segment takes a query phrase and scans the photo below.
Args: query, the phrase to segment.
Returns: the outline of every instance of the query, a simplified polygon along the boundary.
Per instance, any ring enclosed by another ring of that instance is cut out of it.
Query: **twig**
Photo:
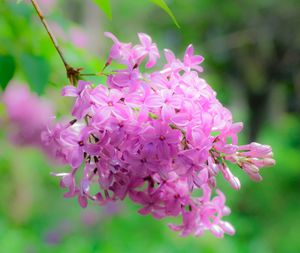
[[[68,63],[65,58],[63,53],[59,46],[56,38],[50,28],[38,4],[35,0],[31,0],[31,2],[36,12],[39,17],[49,36],[52,42],[62,61],[65,67],[67,76],[71,83],[71,84],[75,86],[78,80],[80,75],[80,70],[81,72],[82,68],[74,68],[68,64]]]
[[[81,73],[81,76],[100,76],[96,73]]]
[[[109,73],[105,73],[99,72],[97,73],[80,73],[80,76],[108,76],[112,74],[113,74],[113,72]]]

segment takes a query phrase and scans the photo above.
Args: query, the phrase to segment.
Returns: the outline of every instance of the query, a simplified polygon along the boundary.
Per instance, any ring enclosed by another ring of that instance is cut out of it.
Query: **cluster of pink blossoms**
[[[71,166],[71,172],[55,174],[62,177],[60,186],[67,189],[66,197],[77,197],[80,205],[85,208],[89,202],[103,205],[111,201],[122,200],[128,196],[132,201],[141,205],[140,214],[145,215],[149,214],[158,219],[171,216],[182,216],[182,225],[169,224],[169,227],[185,236],[191,234],[198,236],[208,229],[217,237],[223,237],[224,233],[234,235],[234,229],[231,224],[223,220],[223,216],[228,215],[230,210],[225,204],[225,196],[218,188],[215,195],[216,177],[220,172],[234,189],[240,189],[240,181],[228,167],[227,163],[234,163],[248,174],[255,181],[261,181],[260,168],[274,164],[271,147],[255,143],[239,146],[237,135],[242,129],[242,123],[233,123],[231,113],[217,100],[215,91],[198,75],[204,70],[199,65],[203,60],[203,56],[195,55],[191,44],[186,50],[182,62],[169,50],[164,51],[166,63],[160,70],[149,72],[142,72],[140,68],[145,61],[145,69],[153,68],[160,55],[156,45],[147,34],[138,33],[140,44],[134,46],[130,43],[122,43],[112,34],[106,32],[106,36],[112,39],[114,43],[111,49],[107,65],[114,61],[124,65],[124,69],[114,71],[108,76],[106,85],[96,85],[79,80],[77,87],[67,85],[62,92],[63,96],[75,97],[75,101],[72,112],[74,119],[67,124],[57,123],[42,134],[43,144],[53,146],[56,157]]]
[[[9,137],[11,141],[15,144],[23,146],[31,145],[40,148],[44,149],[48,149],[49,147],[44,145],[41,141],[41,133],[45,130],[47,126],[53,119],[54,112],[53,107],[51,103],[45,99],[42,99],[35,94],[31,93],[27,86],[17,83],[12,82],[7,88],[4,93],[0,100],[5,104],[8,117],[9,129]],[[4,121],[2,126],[5,126]]]

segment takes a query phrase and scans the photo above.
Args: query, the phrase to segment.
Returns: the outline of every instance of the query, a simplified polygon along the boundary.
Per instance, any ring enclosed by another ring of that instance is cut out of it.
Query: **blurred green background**
[[[244,121],[245,128],[240,142],[255,141],[272,145],[277,165],[262,172],[264,179],[261,183],[253,182],[236,168],[232,171],[240,177],[243,188],[238,192],[232,190],[226,183],[220,182],[219,187],[226,193],[232,213],[228,218],[237,230],[236,236],[217,239],[208,233],[200,238],[181,238],[166,227],[169,220],[157,221],[150,217],[143,217],[137,214],[138,208],[127,201],[106,207],[90,206],[83,211],[74,200],[65,200],[57,178],[51,177],[49,172],[61,170],[49,163],[39,151],[32,148],[13,147],[6,138],[7,126],[1,125],[0,133],[0,252],[24,252],[28,253],[43,252],[124,252],[187,253],[198,252],[209,253],[218,252],[293,253],[300,252],[300,34],[300,0],[231,0],[171,0],[167,1],[182,29],[177,28],[167,14],[147,0],[111,0],[113,17],[110,21],[91,0],[38,0],[69,62],[76,67],[84,67],[86,72],[95,73],[101,69],[107,57],[111,41],[103,37],[103,31],[111,31],[122,41],[137,41],[136,32],[145,32],[151,35],[160,49],[169,48],[182,56],[186,46],[192,42],[197,52],[205,57],[203,76],[218,93],[218,98],[232,110],[235,121]],[[6,59],[14,71],[13,81],[29,84],[32,90],[52,100],[59,115],[69,112],[70,103],[59,97],[60,88],[67,84],[64,68],[48,37],[28,1],[18,4],[14,1],[0,0],[0,60]],[[6,65],[0,64],[0,76],[8,75]],[[5,109],[1,103],[0,108],[1,117],[5,117]],[[102,78],[94,78],[94,82],[102,82]]]

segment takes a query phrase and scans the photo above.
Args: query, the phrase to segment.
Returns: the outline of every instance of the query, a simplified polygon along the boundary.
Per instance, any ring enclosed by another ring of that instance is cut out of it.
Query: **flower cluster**
[[[106,66],[113,61],[125,65],[123,69],[114,71],[108,76],[106,85],[96,85],[83,81],[79,81],[77,87],[67,86],[63,88],[62,95],[76,98],[72,111],[73,120],[65,124],[57,123],[41,134],[44,144],[55,147],[55,154],[58,159],[71,166],[71,172],[55,174],[61,177],[61,187],[66,188],[65,197],[77,197],[80,205],[85,208],[90,201],[102,206],[111,201],[122,200],[127,196],[134,202],[141,205],[140,214],[145,215],[149,214],[158,219],[170,216],[182,216],[182,225],[169,224],[170,229],[180,232],[183,236],[191,234],[200,236],[206,229],[218,237],[223,237],[224,233],[234,235],[234,229],[231,224],[223,220],[223,216],[228,215],[230,210],[225,204],[225,196],[216,186],[216,177],[220,172],[234,189],[240,189],[240,183],[226,164],[235,163],[255,181],[262,180],[259,171],[261,167],[274,165],[271,147],[255,143],[238,147],[238,134],[242,128],[242,123],[233,123],[231,112],[218,101],[214,90],[199,75],[203,70],[200,65],[204,57],[194,54],[193,45],[188,46],[181,61],[169,50],[164,50],[165,65],[158,71],[141,71],[154,67],[160,55],[156,45],[148,35],[142,33],[138,34],[140,44],[123,43],[110,33],[105,34],[114,41]]]
[[[12,142],[18,145],[31,145],[39,147],[46,148],[41,140],[41,134],[53,118],[54,113],[52,104],[48,101],[44,99],[39,98],[36,94],[31,93],[27,86],[19,83],[10,83],[5,92],[1,98],[6,107],[8,117],[9,129],[10,138]]]

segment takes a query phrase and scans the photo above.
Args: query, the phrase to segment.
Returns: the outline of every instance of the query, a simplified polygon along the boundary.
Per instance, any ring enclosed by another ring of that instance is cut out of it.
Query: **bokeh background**
[[[107,57],[111,41],[103,36],[103,31],[111,31],[123,41],[137,42],[136,32],[145,32],[151,35],[160,49],[169,48],[181,56],[188,44],[193,43],[197,52],[205,57],[203,76],[217,92],[219,100],[232,110],[235,120],[245,122],[245,128],[240,142],[255,141],[272,145],[277,163],[274,167],[265,169],[262,173],[264,180],[260,183],[253,182],[236,168],[233,172],[241,178],[242,188],[239,192],[233,190],[225,183],[220,182],[219,187],[227,194],[232,213],[227,219],[233,223],[237,231],[236,236],[217,239],[208,233],[200,238],[181,238],[166,227],[169,220],[157,221],[150,217],[143,217],[137,214],[138,207],[127,202],[105,207],[90,206],[83,211],[75,200],[63,199],[63,190],[59,188],[58,179],[50,176],[50,172],[62,169],[51,164],[42,153],[34,148],[12,146],[7,137],[8,129],[4,104],[0,104],[1,125],[0,136],[0,252],[65,252],[79,253],[84,252],[120,252],[191,253],[196,252],[211,253],[215,252],[246,253],[293,253],[300,252],[300,37],[300,0],[223,0],[167,0],[182,29],[177,28],[167,14],[147,0],[111,0],[113,17],[110,21],[95,4],[88,0],[38,0],[69,62],[75,67],[84,67],[86,72],[95,73],[101,69]],[[28,84],[32,90],[54,102],[58,117],[70,111],[70,101],[59,97],[60,90],[67,82],[63,65],[30,4],[26,1],[18,4],[14,1],[0,0],[0,77],[8,74],[7,64],[14,69],[13,82]],[[98,77],[92,80],[100,83],[105,81]]]

